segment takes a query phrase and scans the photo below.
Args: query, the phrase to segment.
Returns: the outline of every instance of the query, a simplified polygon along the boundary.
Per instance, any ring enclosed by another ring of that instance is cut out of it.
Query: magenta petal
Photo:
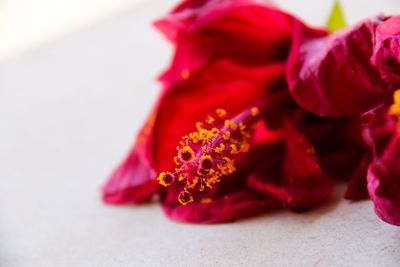
[[[352,115],[358,115],[390,99],[394,84],[388,84],[382,79],[380,71],[369,62],[374,51],[377,27],[382,27],[387,23],[383,17],[377,17],[365,21],[347,30],[338,32],[330,36],[324,37],[323,33],[311,30],[298,23],[294,33],[292,46],[287,67],[287,80],[292,94],[297,103],[304,108],[318,115],[338,117]]]
[[[136,149],[133,149],[123,163],[116,169],[102,189],[104,202],[111,204],[134,203],[139,203],[147,201],[157,192],[160,191],[160,186],[155,179],[155,174],[154,172],[139,155]]]
[[[376,29],[375,45],[374,52],[371,59],[371,63],[379,69],[381,75],[384,80],[389,84],[393,84],[397,88],[400,84],[400,71],[399,73],[400,65],[400,16],[395,16],[386,20],[385,23],[379,25]]]
[[[383,220],[388,223],[400,226],[400,147],[400,136],[397,132],[397,134],[389,145],[381,159],[374,162],[370,167],[368,173],[368,190],[372,200],[373,200],[375,206],[375,210],[378,216]]]

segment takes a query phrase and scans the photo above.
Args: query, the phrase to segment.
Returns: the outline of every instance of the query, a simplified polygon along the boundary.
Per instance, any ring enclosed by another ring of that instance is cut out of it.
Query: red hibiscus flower
[[[268,5],[246,0],[187,0],[155,24],[176,47],[171,66],[159,77],[164,86],[160,98],[151,115],[140,132],[133,148],[124,162],[117,168],[103,188],[103,198],[105,202],[114,204],[146,202],[158,196],[165,212],[171,218],[179,221],[199,223],[215,223],[228,222],[263,213],[275,208],[284,207],[299,211],[317,206],[330,197],[334,179],[351,179],[346,197],[356,199],[365,197],[367,188],[365,179],[372,155],[362,137],[360,113],[388,98],[385,91],[391,91],[386,87],[374,88],[375,79],[383,84],[394,78],[396,72],[385,62],[375,61],[383,65],[370,73],[368,68],[359,72],[359,80],[363,71],[372,81],[348,83],[359,87],[354,87],[354,94],[345,90],[341,96],[330,99],[330,87],[325,84],[306,80],[314,78],[311,71],[320,67],[325,55],[319,55],[319,47],[326,48],[327,31],[309,28],[295,18]],[[346,97],[345,101],[356,97],[364,85],[370,94],[355,110],[349,109],[339,101],[329,102]],[[379,80],[378,73],[385,68],[393,71],[384,71],[387,75]],[[354,58],[363,62],[364,50]],[[376,54],[387,54],[386,50],[374,50]],[[345,67],[340,71],[349,76]],[[321,102],[309,104],[316,99]],[[321,117],[317,115],[328,115],[332,117]],[[383,35],[381,42],[386,43]],[[324,79],[328,76],[321,74]]]
[[[362,129],[365,142],[370,146],[370,150],[365,153],[361,169],[368,170],[368,175],[355,176],[351,181],[348,194],[353,195],[363,194],[364,186],[368,177],[368,192],[375,205],[376,214],[383,220],[391,224],[400,225],[400,174],[399,170],[400,162],[399,129],[400,101],[400,91],[396,91],[400,86],[400,16],[388,17],[379,16],[365,21],[350,29],[339,32],[331,36],[318,36],[301,25],[297,27],[296,33],[298,42],[294,42],[296,49],[292,49],[287,69],[288,81],[292,95],[303,108],[319,115],[341,117],[362,115],[363,123]]]

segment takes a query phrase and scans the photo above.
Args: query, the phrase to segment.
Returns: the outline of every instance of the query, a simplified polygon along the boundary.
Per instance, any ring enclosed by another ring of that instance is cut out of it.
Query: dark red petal
[[[385,101],[390,101],[391,91],[395,89],[392,84],[387,84],[382,80],[381,73],[370,62],[376,44],[374,43],[377,27],[386,23],[384,18],[378,17],[365,21],[345,31],[340,31],[325,38],[323,33],[309,30],[299,23],[295,29],[291,51],[287,67],[287,80],[292,94],[298,104],[304,108],[316,114],[324,116],[333,116],[337,117],[360,114]]]
[[[364,140],[370,147],[372,152],[375,159],[381,158],[385,150],[392,139],[395,133],[397,128],[396,121],[389,113],[389,105],[381,105],[367,112],[362,115],[363,127],[363,136]]]
[[[364,157],[361,161],[358,166],[353,173],[353,174],[348,184],[347,189],[345,193],[345,197],[346,199],[355,200],[359,200],[368,198],[369,196],[367,188],[367,171],[370,164],[372,160],[372,154],[370,153],[366,153]]]
[[[139,154],[135,147],[129,154],[125,161],[116,169],[102,189],[104,202],[111,204],[134,203],[139,203],[147,201],[156,193],[160,191],[160,186],[155,179],[155,173],[145,160]]]
[[[368,190],[372,200],[373,200],[375,206],[375,210],[378,216],[383,220],[388,223],[400,226],[400,147],[400,136],[398,133],[385,152],[381,160],[375,161],[370,167],[368,171]]]
[[[209,223],[211,224],[232,222],[237,220],[255,216],[264,213],[277,207],[277,202],[270,198],[265,197],[253,192],[241,191],[243,192],[235,192],[228,195],[222,196],[205,203],[199,202],[193,202],[186,205],[181,205],[178,203],[170,204],[172,203],[163,203],[163,209],[167,216],[174,220],[178,221],[194,223]]]
[[[358,165],[366,151],[367,147],[362,138],[361,131],[361,123],[359,117],[335,118],[320,117],[298,107],[298,110],[291,115],[291,121],[299,131],[301,131],[314,147],[320,161],[323,172],[333,179],[346,180],[350,179],[354,170]]]
[[[292,208],[297,209],[307,208],[319,204],[325,200],[330,196],[333,186],[331,181],[322,171],[313,146],[304,136],[304,135],[295,128],[288,122],[285,123],[286,143],[286,149],[282,165],[276,164],[275,169],[267,168],[251,176],[248,181],[248,185],[254,189],[274,196],[282,201]],[[268,157],[264,160],[268,161]]]

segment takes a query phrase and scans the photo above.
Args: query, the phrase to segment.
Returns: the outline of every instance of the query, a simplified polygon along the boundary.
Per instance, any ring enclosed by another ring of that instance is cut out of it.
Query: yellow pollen
[[[228,131],[226,131],[222,133],[223,139],[226,140],[226,141],[230,139],[230,132]]]
[[[199,180],[199,179],[200,178],[196,177],[190,182],[188,179],[187,186],[188,188],[192,189],[198,184]]]
[[[227,175],[232,173],[236,171],[236,169],[234,165],[234,160],[230,159],[231,158],[224,157],[223,159],[225,162],[225,164],[218,164],[217,166],[221,172],[222,175]]]
[[[175,164],[177,165],[181,165],[182,163],[182,161],[180,157],[176,156],[175,155],[174,160]]]
[[[209,141],[213,139],[214,137],[215,139],[216,134],[215,132],[208,130],[204,129],[200,129],[199,131],[200,137],[203,141]]]
[[[201,122],[197,122],[196,125],[196,130],[200,132],[202,129],[203,131],[203,123]]]
[[[200,139],[200,137],[198,133],[197,132],[193,132],[189,134],[189,137],[191,141],[195,144],[199,143]]]
[[[185,205],[193,201],[193,191],[201,192],[208,188],[212,189],[214,185],[220,182],[223,176],[229,175],[236,171],[234,161],[238,153],[249,151],[249,142],[251,135],[252,121],[255,119],[250,119],[259,109],[255,108],[246,112],[245,115],[236,117],[236,120],[232,120],[227,115],[226,111],[222,109],[216,109],[216,116],[210,116],[206,117],[205,121],[196,123],[196,130],[182,137],[177,148],[178,155],[174,159],[176,166],[174,172],[162,172],[157,179],[161,185],[168,186],[175,182],[180,184],[182,188],[178,198],[179,203]],[[202,200],[202,203],[208,203],[212,201],[206,198]]]
[[[224,109],[216,109],[216,113],[219,118],[225,118],[227,113],[226,112]]]
[[[238,148],[236,144],[232,144],[230,145],[231,149],[230,153],[233,154],[237,154],[241,152],[242,151],[238,150]]]
[[[221,144],[213,150],[217,153],[221,153],[225,150],[225,146],[222,142]]]
[[[185,80],[186,80],[190,77],[190,73],[188,69],[187,71],[186,69],[181,72],[181,77]]]
[[[202,198],[201,201],[201,203],[206,204],[212,203],[213,201],[213,199],[211,198]]]
[[[185,190],[180,193],[178,197],[178,202],[179,200],[180,204],[185,205],[191,202],[193,202],[193,197],[189,192]]]
[[[194,159],[194,152],[190,146],[184,146],[182,149],[181,153],[180,155],[182,160],[190,162],[191,161]],[[188,156],[190,157],[187,157]]]
[[[244,153],[249,151],[249,143],[247,142],[243,142],[241,145],[241,147],[240,152],[244,152]]]
[[[390,113],[395,116],[400,117],[400,89],[398,89],[394,92],[393,97],[393,103],[390,107]]]
[[[211,124],[215,122],[215,119],[213,117],[209,116],[208,116],[206,120],[207,123]]]
[[[238,127],[238,125],[234,122],[230,120],[225,120],[224,124],[226,127],[230,127],[232,130],[236,130]]]
[[[259,108],[255,107],[253,107],[252,109],[251,107],[251,112],[252,116],[257,116],[260,112]]]
[[[187,178],[186,175],[182,174],[180,174],[178,178],[178,181],[183,181]]]
[[[200,166],[205,169],[211,169],[212,166],[203,166],[204,163],[208,161],[209,164],[212,164],[213,159],[212,158],[210,155],[202,155],[200,158]]]

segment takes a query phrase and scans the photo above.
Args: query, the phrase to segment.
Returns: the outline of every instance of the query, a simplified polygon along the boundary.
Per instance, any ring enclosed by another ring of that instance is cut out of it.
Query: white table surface
[[[171,50],[159,34],[150,28],[149,21],[165,12],[172,4],[167,1],[150,1],[115,18],[67,37],[55,44],[0,64],[0,266],[400,266],[400,229],[380,221],[375,215],[370,201],[352,203],[342,200],[343,186],[337,188],[331,203],[309,213],[299,214],[283,211],[231,224],[219,225],[195,225],[175,223],[166,219],[157,204],[119,207],[102,205],[98,189],[110,172],[122,158],[133,141],[134,135],[155,99],[159,86],[154,80],[155,75],[167,64]]]

